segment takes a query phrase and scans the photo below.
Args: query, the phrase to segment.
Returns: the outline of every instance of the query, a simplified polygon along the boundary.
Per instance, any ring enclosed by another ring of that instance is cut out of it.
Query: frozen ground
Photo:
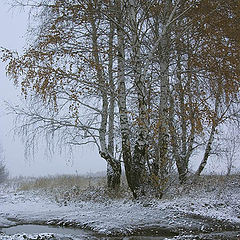
[[[120,239],[151,239],[150,236],[166,236],[165,238],[151,238],[154,239],[194,239],[192,234],[197,234],[199,239],[240,239],[240,221],[240,185],[239,177],[234,178],[214,185],[204,183],[203,185],[195,187],[190,186],[183,188],[179,187],[169,192],[165,198],[161,200],[151,199],[144,199],[136,201],[129,199],[120,199],[114,200],[110,199],[102,201],[76,201],[60,202],[55,200],[54,196],[46,194],[44,191],[21,191],[5,186],[0,186],[0,228],[18,225],[31,224],[69,226],[90,230],[95,234],[89,236],[87,233],[85,237],[73,239],[116,239],[110,236],[116,236]],[[46,234],[44,236],[19,234],[10,236],[5,234],[1,234],[0,239],[59,239]],[[130,238],[122,237],[130,235],[146,235],[150,237],[147,238]],[[215,237],[206,237],[210,232],[215,232]],[[232,238],[227,238],[226,235],[230,234],[234,233]],[[225,238],[220,237],[221,232],[225,232]]]

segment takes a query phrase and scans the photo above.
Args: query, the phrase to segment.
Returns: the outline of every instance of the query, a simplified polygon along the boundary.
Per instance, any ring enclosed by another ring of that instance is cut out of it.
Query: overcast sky
[[[13,120],[11,116],[7,115],[5,108],[4,101],[7,101],[13,104],[20,104],[20,93],[6,77],[5,70],[5,65],[0,61],[0,142],[5,152],[5,159],[6,165],[9,170],[11,176],[17,176],[21,175],[26,176],[35,176],[52,174],[75,173],[84,173],[101,171],[105,170],[105,161],[99,157],[94,146],[81,148],[75,153],[75,156],[71,162],[68,161],[69,159],[68,155],[63,156],[55,155],[49,158],[44,154],[45,150],[44,149],[38,150],[38,154],[35,154],[34,159],[26,160],[24,156],[24,145],[20,139],[12,134],[11,130],[13,127]],[[28,24],[28,15],[26,11],[15,9],[11,10],[10,7],[5,0],[0,0],[0,46],[15,50],[21,51],[21,50],[26,43],[25,41],[25,37]]]

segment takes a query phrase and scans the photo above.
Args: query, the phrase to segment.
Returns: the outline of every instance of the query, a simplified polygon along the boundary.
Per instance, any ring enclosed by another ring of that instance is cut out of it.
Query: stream
[[[77,228],[62,227],[56,226],[43,225],[29,224],[23,224],[25,225],[20,225],[9,227],[4,228],[0,228],[0,232],[2,232],[5,240],[9,235],[9,239],[13,239],[19,234],[26,238],[25,236],[32,236],[32,239],[37,239],[36,236],[41,235],[42,236],[41,240],[46,239],[72,240],[76,239],[81,240],[161,240],[166,239],[166,237],[173,237],[173,235],[169,236],[128,236],[124,237],[112,236],[101,236],[89,230],[85,230]],[[46,234],[46,238],[42,237]],[[0,237],[1,240],[1,234]]]
[[[210,239],[223,240],[240,240],[240,231],[229,231],[209,233],[203,233],[196,235],[191,235],[173,236],[173,234],[165,234],[161,236],[115,236],[103,236],[93,232],[93,231],[76,228],[63,227],[55,226],[44,225],[28,224],[23,225],[18,225],[4,228],[0,228],[0,239],[19,239],[19,237],[23,237],[20,239],[39,240],[37,239],[46,240],[106,240],[146,240],[181,239],[192,240],[197,239],[212,240]]]

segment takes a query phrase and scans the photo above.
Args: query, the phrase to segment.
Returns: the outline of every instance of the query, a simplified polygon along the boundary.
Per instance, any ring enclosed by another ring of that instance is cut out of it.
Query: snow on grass
[[[172,193],[172,198],[168,193],[163,200],[149,199],[143,199],[136,201],[126,198],[114,199],[103,197],[103,201],[90,200],[86,201],[81,199],[74,198],[74,201],[61,199],[62,201],[56,200],[54,196],[46,194],[46,191],[40,190],[17,191],[12,188],[8,188],[4,187],[0,188],[0,227],[12,226],[18,224],[35,223],[68,226],[78,226],[82,228],[90,229],[98,233],[108,235],[114,234],[127,235],[143,229],[152,229],[156,235],[157,229],[173,232],[178,229],[189,229],[201,231],[210,226],[208,222],[190,216],[200,216],[207,219],[221,220],[240,227],[240,189],[238,184],[239,178],[232,182],[224,183],[225,185],[220,187],[216,185],[210,189],[205,186],[187,186],[177,194],[176,191]]]
[[[223,181],[219,181],[213,182],[217,179],[213,179],[207,186],[205,184],[202,188],[198,189],[195,187],[188,193],[176,199],[174,204],[178,210],[189,214],[193,214],[207,217],[215,219],[228,221],[234,223],[240,223],[240,193],[239,176],[233,178],[233,180],[226,179]],[[211,183],[214,182],[214,184]]]

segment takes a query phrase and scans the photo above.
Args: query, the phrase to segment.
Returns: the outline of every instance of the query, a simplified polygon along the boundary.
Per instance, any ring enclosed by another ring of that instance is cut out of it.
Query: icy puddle
[[[4,235],[0,235],[0,240],[18,240],[20,239],[35,240],[39,239],[44,240],[149,240],[180,239],[188,240],[199,239],[229,240],[233,240],[240,239],[240,231],[232,232],[213,233],[194,235],[188,235],[176,237],[172,236],[129,236],[125,237],[121,236],[108,237],[104,236],[100,236],[93,232],[92,231],[74,228],[59,227],[55,226],[37,225],[30,224],[26,225],[21,225],[5,228],[0,228],[0,232],[4,233]]]
[[[4,228],[0,228],[0,232],[5,234],[3,238],[2,238],[0,234],[0,239],[18,239],[20,234],[25,240],[27,235],[28,239],[40,239],[35,236],[41,235],[41,239],[51,239],[67,240],[65,239],[73,240],[77,239],[78,240],[130,240],[161,240],[166,239],[166,236],[139,236],[117,237],[106,237],[96,235],[92,231],[79,229],[75,228],[71,228],[51,226],[41,225],[28,224],[26,225],[19,225],[11,227]]]
[[[5,228],[0,228],[0,232],[2,232],[8,236],[13,236],[17,234],[29,235],[33,235],[35,236],[39,234],[46,234],[56,236],[56,239],[66,239],[67,236],[69,240],[70,239],[84,239],[82,240],[89,239],[94,239],[92,233],[92,232],[85,230],[74,228],[67,228],[51,226],[41,225],[27,224],[29,225],[19,225],[11,227]],[[14,239],[14,237],[12,238],[8,238],[10,239]],[[0,238],[1,240],[1,235]]]
[[[40,225],[33,225],[30,224],[26,225],[19,225],[7,228],[2,228],[2,232],[3,232],[8,235],[12,235],[18,233],[32,234],[49,233],[61,234],[78,235],[82,235],[86,234],[86,231],[84,230],[73,228],[66,228],[50,226]]]

